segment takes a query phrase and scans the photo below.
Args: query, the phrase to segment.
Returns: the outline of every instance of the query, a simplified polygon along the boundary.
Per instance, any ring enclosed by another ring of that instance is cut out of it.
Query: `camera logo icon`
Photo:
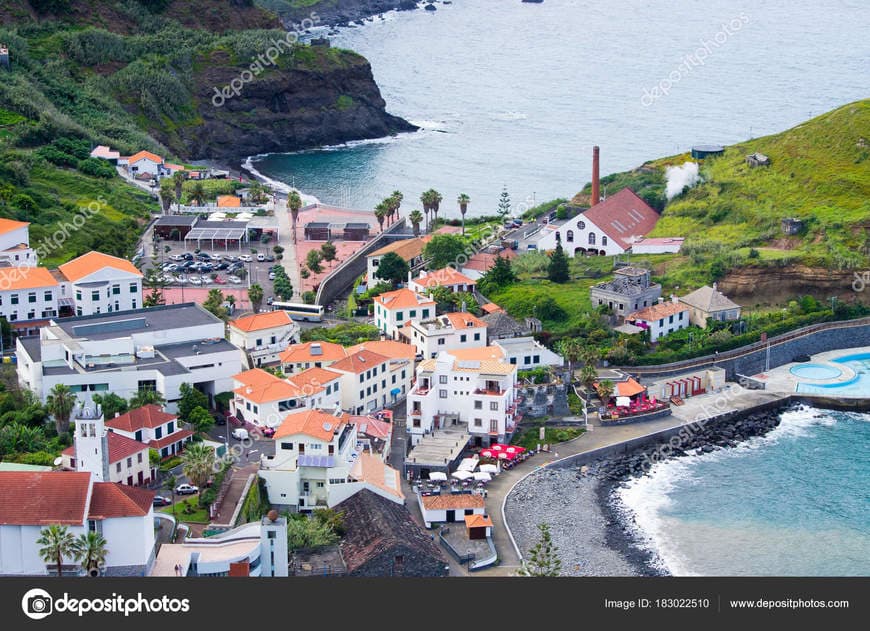
[[[24,613],[29,619],[38,620],[48,617],[53,611],[53,597],[46,591],[39,588],[35,588],[26,592],[22,598],[21,605]]]

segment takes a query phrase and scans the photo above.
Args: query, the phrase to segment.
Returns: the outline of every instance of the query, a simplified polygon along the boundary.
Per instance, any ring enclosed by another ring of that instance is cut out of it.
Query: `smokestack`
[[[593,146],[592,180],[591,206],[598,204],[600,200],[599,162],[599,146]]]

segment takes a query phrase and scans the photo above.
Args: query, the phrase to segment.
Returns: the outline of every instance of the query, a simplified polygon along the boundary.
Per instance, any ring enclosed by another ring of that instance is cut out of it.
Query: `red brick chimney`
[[[592,180],[591,202],[591,206],[597,205],[600,201],[599,161],[599,146],[593,146]]]

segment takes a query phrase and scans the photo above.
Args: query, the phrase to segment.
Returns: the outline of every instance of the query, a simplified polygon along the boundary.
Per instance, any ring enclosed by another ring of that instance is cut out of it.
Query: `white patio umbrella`
[[[465,480],[474,476],[473,475],[471,472],[458,470],[451,474],[451,478],[452,477],[459,480]]]
[[[480,471],[473,474],[474,479],[478,481],[490,481],[492,478],[490,474],[486,472]]]
[[[480,472],[484,472],[490,474],[499,473],[499,467],[494,464],[484,464],[480,466]]]
[[[462,460],[457,469],[462,471],[466,471],[473,472],[478,464],[478,460],[471,458],[467,458]]]
[[[428,476],[429,480],[436,481],[447,481],[447,474],[443,472],[439,472],[430,472]]]

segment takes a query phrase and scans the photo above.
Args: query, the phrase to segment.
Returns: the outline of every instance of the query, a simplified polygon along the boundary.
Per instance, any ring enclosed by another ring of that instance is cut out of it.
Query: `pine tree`
[[[501,218],[503,220],[510,214],[511,210],[511,201],[510,196],[505,185],[500,196],[498,206],[498,214]]]
[[[548,277],[552,282],[561,283],[568,281],[570,276],[569,271],[569,263],[568,258],[563,249],[560,241],[557,241],[556,247],[550,259],[548,266]]]
[[[518,571],[519,576],[542,577],[550,577],[559,576],[562,563],[557,553],[559,549],[553,544],[548,524],[543,523],[538,525],[541,535],[540,539],[529,551],[529,557]]]

